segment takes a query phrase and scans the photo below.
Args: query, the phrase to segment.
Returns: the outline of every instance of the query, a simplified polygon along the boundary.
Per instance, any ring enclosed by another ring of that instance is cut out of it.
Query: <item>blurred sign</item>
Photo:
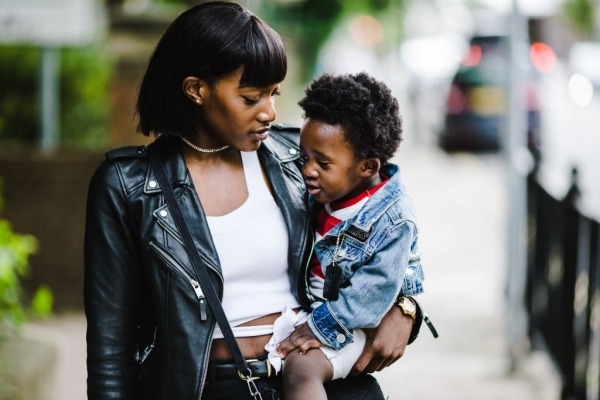
[[[519,9],[520,14],[530,17],[539,17],[555,15],[559,12],[563,2],[563,0],[482,0],[483,4],[497,11],[506,14],[511,14],[515,2]]]
[[[92,42],[99,37],[105,29],[105,16],[97,0],[0,0],[0,43],[18,43],[35,44],[49,46],[60,46],[64,45],[81,46]]]

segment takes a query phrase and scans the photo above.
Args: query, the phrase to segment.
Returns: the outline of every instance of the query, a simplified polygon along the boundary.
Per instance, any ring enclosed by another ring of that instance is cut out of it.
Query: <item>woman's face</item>
[[[202,89],[202,104],[200,108],[199,131],[199,143],[207,147],[217,147],[225,144],[242,151],[255,151],[266,137],[271,124],[276,118],[274,99],[279,93],[279,83],[264,87],[240,87],[240,79],[244,69],[240,69],[234,73],[219,80],[213,84],[206,84]]]

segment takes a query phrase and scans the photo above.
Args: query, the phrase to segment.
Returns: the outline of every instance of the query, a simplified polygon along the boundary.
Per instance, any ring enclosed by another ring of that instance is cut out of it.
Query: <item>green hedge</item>
[[[102,148],[107,142],[107,120],[109,109],[108,86],[113,66],[104,49],[98,45],[84,48],[65,48],[59,50],[60,90],[59,148]],[[0,147],[35,147],[39,144],[41,128],[40,117],[40,84],[42,49],[38,47],[26,46],[5,46],[0,48]]]

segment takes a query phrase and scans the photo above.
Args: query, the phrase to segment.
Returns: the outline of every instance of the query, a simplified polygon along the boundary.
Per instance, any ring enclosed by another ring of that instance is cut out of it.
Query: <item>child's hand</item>
[[[301,355],[312,348],[317,348],[321,347],[321,343],[312,332],[306,322],[296,328],[294,332],[277,346],[277,349],[283,359],[288,354],[298,348]]]

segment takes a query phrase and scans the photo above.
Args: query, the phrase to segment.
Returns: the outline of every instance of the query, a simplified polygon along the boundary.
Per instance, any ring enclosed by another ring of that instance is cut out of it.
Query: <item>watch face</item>
[[[416,307],[414,303],[408,298],[403,298],[403,304],[407,311],[411,312],[411,313],[416,311]]]

